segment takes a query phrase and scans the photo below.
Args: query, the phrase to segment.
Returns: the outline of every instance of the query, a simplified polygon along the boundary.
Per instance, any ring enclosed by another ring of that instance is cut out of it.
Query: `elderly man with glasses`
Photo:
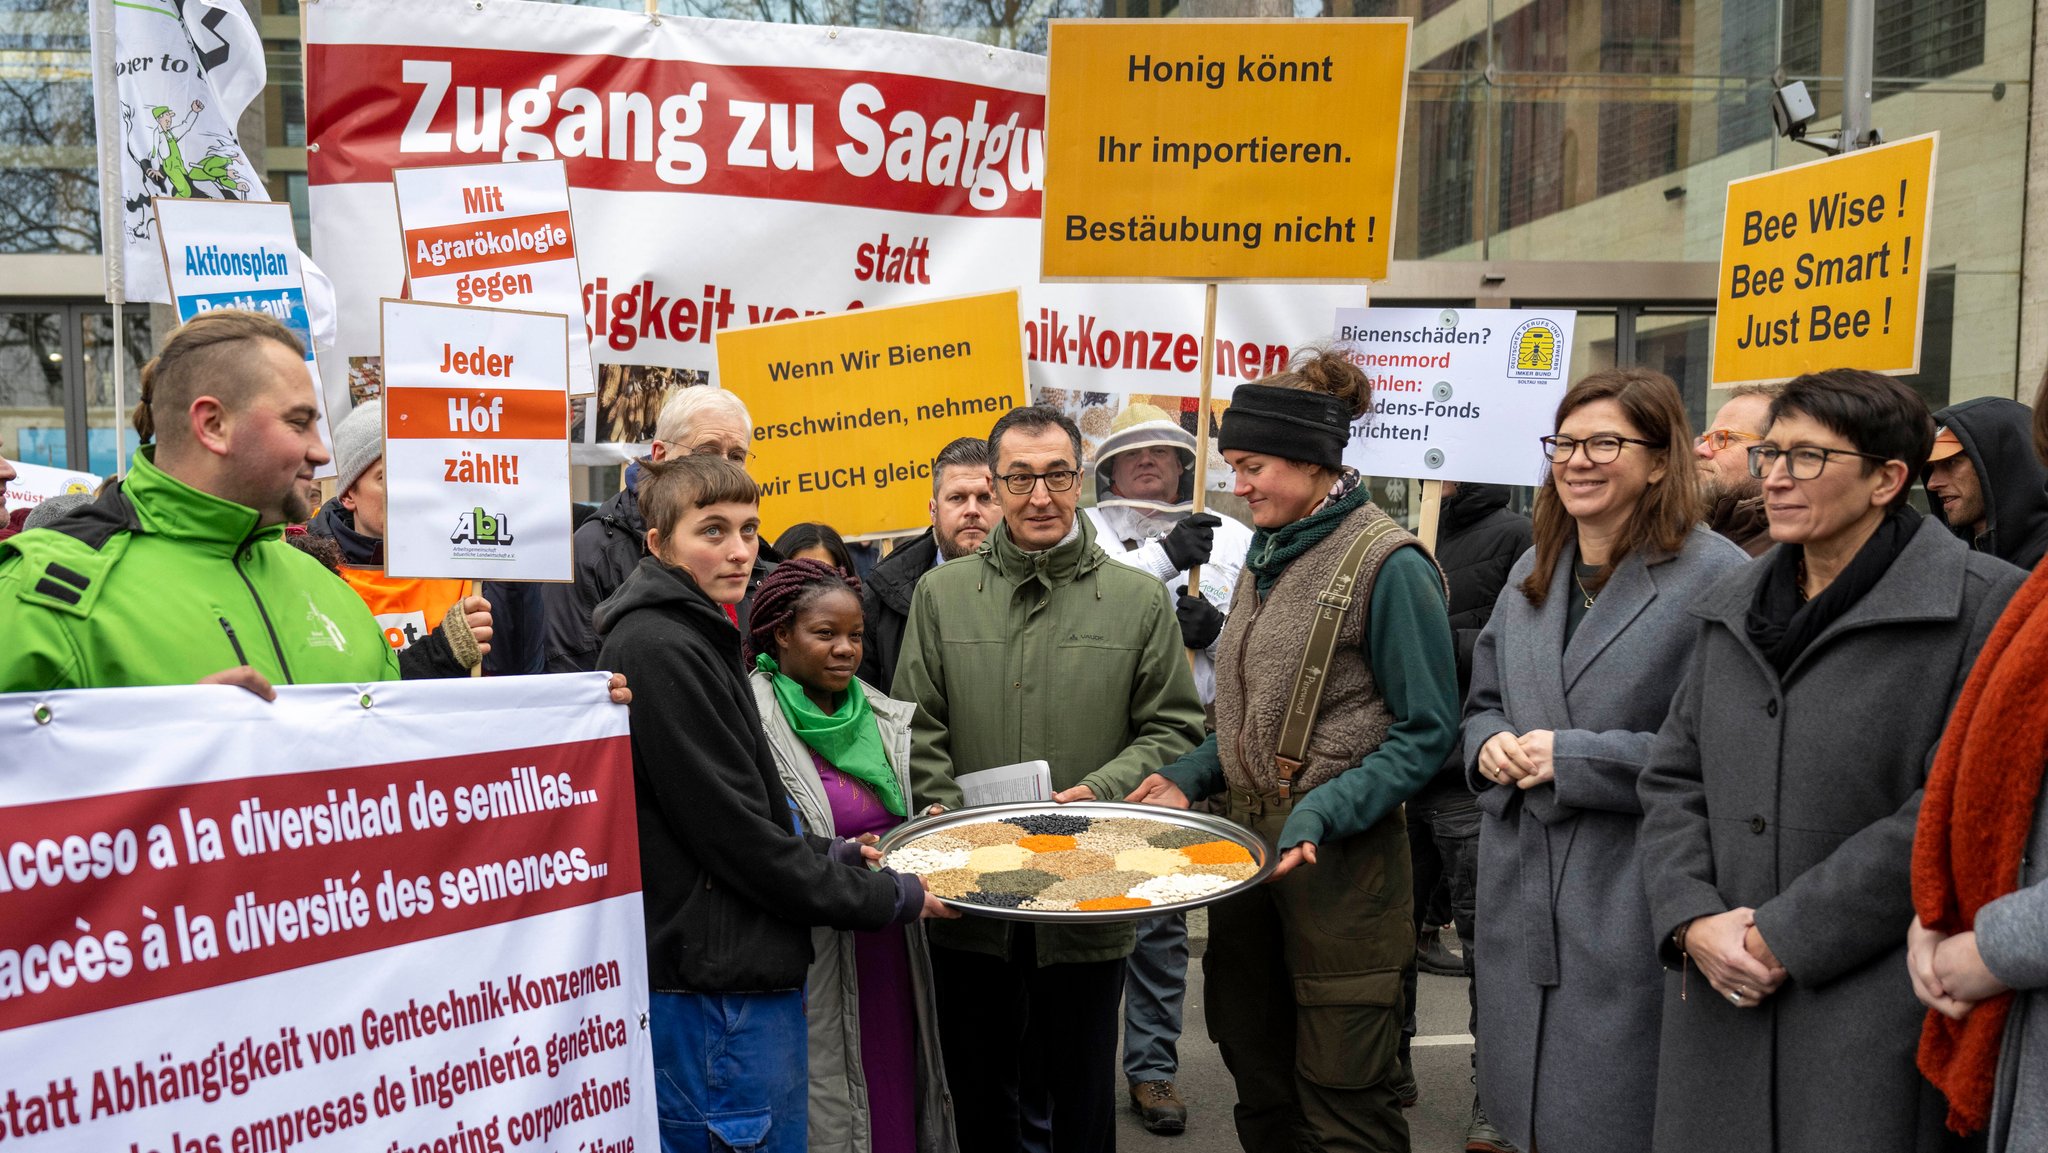
[[[1748,448],[1760,442],[1768,429],[1770,403],[1781,387],[1772,385],[1748,385],[1736,387],[1714,417],[1707,430],[1695,439],[1695,451],[1710,528],[1756,558],[1772,546],[1761,481],[1749,474],[1745,455]]]
[[[1033,760],[1048,762],[1056,801],[1117,800],[1204,738],[1203,717],[1171,595],[1158,577],[1109,559],[1088,520],[1079,516],[1082,446],[1078,427],[1056,409],[1026,406],[1003,415],[990,434],[991,471],[1003,518],[972,556],[934,569],[916,584],[892,694],[916,705],[910,772],[913,800],[920,806],[959,806],[959,774]],[[970,917],[930,931],[945,1070],[954,1099],[961,1149],[978,1151],[1022,1149],[1029,1119],[1050,1116],[1051,1149],[1074,1153],[1115,1148],[1117,1010],[1134,932],[1129,922],[1056,926]]]
[[[589,671],[595,669],[600,643],[590,623],[596,606],[614,593],[648,550],[645,529],[630,471],[627,485],[601,506],[574,534],[575,583],[545,585],[548,632],[547,672]],[[744,404],[731,391],[709,386],[681,388],[668,399],[658,417],[648,459],[657,461],[683,455],[718,455],[744,467],[749,463],[752,424]],[[744,631],[753,588],[780,558],[764,545],[760,551],[746,601],[726,611]]]

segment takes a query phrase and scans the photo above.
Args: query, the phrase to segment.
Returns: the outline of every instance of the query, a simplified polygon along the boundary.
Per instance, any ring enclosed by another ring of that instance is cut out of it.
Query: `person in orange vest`
[[[531,583],[484,582],[481,596],[466,596],[468,581],[453,579],[399,578],[384,573],[384,543],[387,521],[381,400],[358,405],[333,430],[338,495],[320,508],[307,527],[311,534],[333,538],[342,553],[341,577],[357,592],[384,629],[386,639],[398,653],[405,679],[467,676],[480,662],[487,676],[544,672],[544,631],[539,586]]]

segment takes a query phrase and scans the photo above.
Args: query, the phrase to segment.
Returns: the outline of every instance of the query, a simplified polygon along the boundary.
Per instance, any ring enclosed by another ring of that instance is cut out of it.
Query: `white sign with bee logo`
[[[387,501],[386,572],[393,577],[555,581],[573,580],[571,502],[568,469],[568,321],[561,315],[385,299],[382,308]]]
[[[1551,433],[1556,409],[1568,386],[1575,313],[1568,311],[1374,308],[1336,310],[1336,344],[1372,381],[1370,412],[1354,423],[1345,461],[1366,475],[1523,486],[1539,483],[1546,466],[1538,439]]]

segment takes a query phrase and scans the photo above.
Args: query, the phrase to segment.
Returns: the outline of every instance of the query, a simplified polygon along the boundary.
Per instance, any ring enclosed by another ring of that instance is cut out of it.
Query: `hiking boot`
[[[1174,1082],[1167,1080],[1155,1080],[1132,1084],[1129,1088],[1131,1107],[1139,1115],[1146,1131],[1156,1134],[1168,1135],[1182,1133],[1186,1127],[1187,1109],[1177,1092]]]
[[[1403,1057],[1399,1059],[1396,1071],[1391,1080],[1391,1086],[1396,1094],[1399,1106],[1404,1109],[1413,1108],[1419,1103],[1419,1088],[1410,1058]]]
[[[1423,972],[1441,976],[1462,978],[1467,976],[1462,958],[1451,952],[1445,944],[1441,931],[1433,933],[1426,933],[1418,942],[1416,956],[1417,967]]]
[[[1469,1153],[1518,1153],[1515,1147],[1491,1125],[1476,1097],[1467,1122],[1464,1149]]]

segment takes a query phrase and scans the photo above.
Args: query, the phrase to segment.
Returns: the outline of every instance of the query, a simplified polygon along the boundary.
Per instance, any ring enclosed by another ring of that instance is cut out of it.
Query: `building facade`
[[[1697,421],[1718,402],[1706,386],[1725,183],[1821,155],[1775,133],[1767,102],[1775,74],[1807,82],[1821,113],[1810,131],[1827,133],[1840,108],[1845,0],[1319,0],[1297,0],[1296,16],[1408,16],[1416,20],[1395,268],[1371,294],[1375,304],[1575,306],[1581,313],[1573,365],[1579,374],[1614,363],[1648,363],[1680,380]],[[2034,61],[2041,32],[2031,0],[1888,0],[1878,8],[1873,122],[1887,139],[1941,131],[1922,370],[1912,381],[1932,406],[1986,394],[2031,399],[2048,355],[2048,231],[2048,194],[2048,148],[2033,145]],[[0,0],[0,438],[9,457],[110,473],[114,458],[111,358],[125,356],[132,385],[154,337],[150,308],[129,306],[118,347],[102,292],[85,0]],[[1000,4],[971,0],[799,0],[743,5],[737,0],[662,0],[685,14],[899,27],[1042,51],[1048,17],[1219,15],[1213,2],[1041,0]],[[292,202],[305,237],[306,165],[298,0],[260,0],[254,12],[267,45],[270,87],[244,124],[245,144],[259,131],[271,195]]]

